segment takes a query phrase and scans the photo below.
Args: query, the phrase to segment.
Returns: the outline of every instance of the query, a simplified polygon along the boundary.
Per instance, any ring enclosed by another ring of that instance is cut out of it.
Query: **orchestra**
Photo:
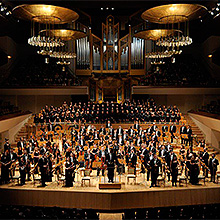
[[[65,177],[65,187],[72,187],[75,180],[75,175],[79,169],[88,169],[97,171],[96,175],[104,177],[107,172],[108,183],[114,183],[116,175],[122,175],[126,173],[126,169],[131,168],[134,170],[134,175],[137,175],[137,168],[141,167],[139,172],[146,176],[147,181],[151,180],[151,187],[158,186],[157,180],[159,175],[163,175],[167,176],[168,182],[172,180],[172,186],[177,186],[178,175],[186,175],[190,177],[190,184],[198,184],[198,177],[201,169],[206,178],[211,174],[211,181],[215,182],[216,171],[219,163],[215,156],[210,157],[205,146],[203,142],[198,145],[200,152],[195,152],[192,139],[192,129],[184,124],[177,129],[177,122],[166,123],[160,126],[154,122],[144,129],[140,123],[140,120],[136,120],[126,129],[120,125],[116,128],[113,128],[111,119],[106,119],[106,124],[97,129],[94,124],[86,124],[74,119],[67,129],[56,123],[52,122],[48,119],[47,125],[42,118],[42,124],[36,124],[39,130],[31,134],[29,139],[26,140],[22,138],[18,141],[16,149],[12,149],[7,139],[5,142],[4,152],[1,158],[1,164],[2,182],[7,183],[14,174],[17,165],[19,166],[21,185],[25,185],[25,180],[30,181],[33,175],[41,174],[41,186],[45,187],[47,182],[52,182],[55,175],[63,174]],[[181,146],[179,150],[174,152],[173,146],[176,139],[181,139]],[[133,108],[131,103],[125,103],[119,107]],[[50,109],[46,107],[42,110],[46,116],[50,113]],[[112,105],[108,103],[104,105]],[[94,108],[98,108],[97,104]],[[54,115],[59,118],[57,114]],[[173,110],[177,109],[176,106]]]

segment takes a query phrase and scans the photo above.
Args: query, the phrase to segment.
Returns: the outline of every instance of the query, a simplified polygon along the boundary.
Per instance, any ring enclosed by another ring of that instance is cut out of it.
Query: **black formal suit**
[[[157,158],[158,159],[153,159],[150,161],[151,173],[151,187],[156,186],[156,182],[159,174],[159,168],[161,165],[161,161]]]
[[[186,144],[186,139],[184,138],[182,138],[182,134],[187,134],[187,128],[185,126],[181,126],[180,128],[181,140],[181,144]]]
[[[106,160],[108,172],[108,182],[112,182],[113,184],[114,180],[114,169],[116,157],[115,154],[110,152],[110,153],[106,155]]]
[[[210,158],[209,161],[209,167],[211,175],[211,181],[215,182],[215,179],[217,168],[219,164],[219,163],[218,159],[214,158]]]
[[[171,125],[170,128],[171,139],[171,143],[172,143],[174,138],[175,138],[174,133],[176,133],[176,126],[175,125]]]

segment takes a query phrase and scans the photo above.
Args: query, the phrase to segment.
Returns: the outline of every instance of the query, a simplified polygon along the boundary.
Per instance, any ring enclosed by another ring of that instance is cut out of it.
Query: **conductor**
[[[108,176],[108,180],[109,184],[111,181],[113,184],[114,180],[113,182],[114,176],[115,160],[115,154],[113,153],[113,149],[110,149],[110,153],[108,155],[107,153],[106,160],[107,164]]]

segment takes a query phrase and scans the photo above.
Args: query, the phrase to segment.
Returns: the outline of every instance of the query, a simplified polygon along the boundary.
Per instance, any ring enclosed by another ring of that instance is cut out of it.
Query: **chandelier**
[[[71,59],[76,58],[76,54],[71,52],[54,51],[50,54],[48,55],[53,58],[66,59]]]
[[[70,61],[62,60],[58,61],[57,60],[56,64],[61,65],[70,65]]]
[[[163,37],[157,40],[156,43],[157,46],[168,47],[178,47],[187,46],[191,44],[192,44],[192,38],[191,38],[188,36],[184,37],[186,36],[166,36],[168,37]]]
[[[28,40],[28,44],[32,46],[39,47],[40,49],[37,54],[48,55],[56,48],[64,46],[64,42],[61,38],[53,36],[50,32],[58,25],[73,22],[78,19],[79,15],[75,12],[69,9],[62,7],[50,5],[38,4],[26,4],[17,6],[13,10],[13,14],[18,18],[31,21],[31,36]]]
[[[165,25],[168,30],[172,30],[176,29],[180,30],[181,28],[183,31],[177,33],[173,32],[173,33],[169,35],[163,36],[156,40],[156,44],[157,46],[168,47],[181,47],[190,45],[193,42],[189,35],[189,21],[197,18],[201,18],[206,12],[207,10],[204,6],[197,4],[169,4],[167,5],[163,5],[151,8],[142,13],[141,17],[145,20],[147,20],[153,23],[157,23],[160,24]]]
[[[160,60],[153,60],[155,61],[151,61],[151,65],[164,65],[166,63],[164,61]]]
[[[145,58],[153,59],[157,59],[157,58],[159,59],[172,57],[174,55],[178,55],[182,53],[182,50],[164,50],[166,51],[162,51],[150,52],[146,54]]]

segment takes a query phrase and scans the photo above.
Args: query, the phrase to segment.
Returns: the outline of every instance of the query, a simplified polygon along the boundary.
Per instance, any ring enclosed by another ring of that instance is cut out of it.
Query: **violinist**
[[[203,173],[205,177],[208,177],[208,170],[209,164],[208,166],[209,160],[209,153],[208,153],[206,148],[204,148],[204,153],[203,151],[202,158],[201,159],[205,166],[203,166]]]
[[[19,163],[19,168],[21,181],[21,185],[24,185],[25,184],[26,174],[26,162],[24,158],[26,157],[21,157]]]
[[[2,183],[3,183],[7,184],[9,181],[9,171],[10,163],[11,163],[8,151],[7,149],[3,154],[1,158],[1,171]]]

